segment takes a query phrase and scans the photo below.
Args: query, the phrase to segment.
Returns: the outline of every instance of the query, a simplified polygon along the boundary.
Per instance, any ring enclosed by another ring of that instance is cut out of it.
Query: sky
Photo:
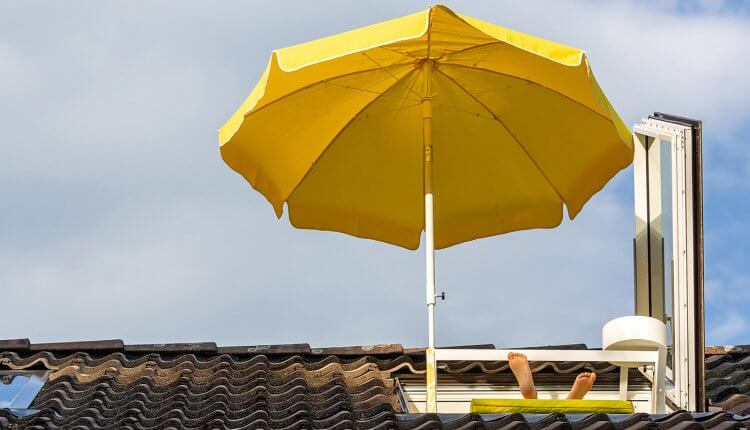
[[[214,341],[223,346],[306,342],[315,346],[396,343],[425,346],[424,254],[336,233],[293,229],[286,218],[278,221],[267,201],[219,159],[217,130],[253,88],[274,49],[412,13],[430,5],[421,1],[346,2],[342,1],[27,2],[0,0],[0,338],[29,338],[34,342],[121,338],[127,343]],[[750,127],[750,2],[447,1],[455,11],[586,50],[601,86],[628,125],[657,110],[704,120],[705,287],[707,344],[750,344],[750,199],[750,153],[745,146]],[[611,319],[633,313],[632,239],[634,231],[632,168],[622,172],[571,221],[556,229],[527,231],[470,242],[437,252],[437,288],[448,297],[437,305],[437,345],[494,344],[501,347],[578,343],[601,346],[601,326]]]

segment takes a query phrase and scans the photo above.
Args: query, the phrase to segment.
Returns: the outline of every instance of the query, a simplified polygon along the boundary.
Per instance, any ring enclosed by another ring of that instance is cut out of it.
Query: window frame
[[[662,169],[668,162],[671,169],[672,225],[672,321],[673,332],[671,350],[673,357],[668,398],[676,407],[693,411],[705,411],[704,353],[703,266],[702,173],[701,144],[702,126],[700,121],[660,113],[656,113],[633,127],[634,159],[635,232],[634,245],[634,276],[635,314],[655,317],[667,323],[665,296],[665,262],[663,258],[662,203]],[[659,141],[670,142],[671,160],[663,160]]]

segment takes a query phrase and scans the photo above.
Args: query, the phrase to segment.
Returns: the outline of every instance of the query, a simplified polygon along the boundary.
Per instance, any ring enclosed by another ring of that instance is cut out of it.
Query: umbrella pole
[[[432,66],[432,61],[428,60],[423,63],[425,95],[422,100],[422,111],[424,154],[424,211],[426,271],[426,299],[428,315],[428,347],[426,351],[426,413],[437,413],[436,384],[435,336],[434,317],[434,310],[436,301],[435,276],[434,222],[432,184],[432,147],[431,143],[432,121],[432,103],[429,91],[429,84]]]

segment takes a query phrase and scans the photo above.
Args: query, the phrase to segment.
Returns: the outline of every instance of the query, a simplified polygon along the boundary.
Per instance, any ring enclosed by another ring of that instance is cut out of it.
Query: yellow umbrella
[[[583,51],[455,13],[443,5],[421,12],[314,41],[274,51],[260,82],[220,131],[221,157],[271,203],[280,218],[285,204],[294,227],[337,231],[417,250],[424,229],[427,270],[426,288],[429,327],[428,386],[434,383],[434,250],[482,237],[531,228],[550,228],[561,224],[564,204],[572,220],[590,197],[632,161],[633,150],[630,133],[599,88]]]

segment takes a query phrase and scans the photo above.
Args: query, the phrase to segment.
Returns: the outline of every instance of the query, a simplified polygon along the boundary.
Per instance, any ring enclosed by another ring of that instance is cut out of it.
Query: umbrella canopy
[[[419,13],[275,51],[261,79],[238,110],[220,130],[221,153],[225,162],[267,198],[280,218],[286,202],[291,223],[296,227],[336,231],[415,249],[419,247],[421,232],[425,232],[426,270],[426,298],[428,313],[427,410],[436,412],[434,250],[478,238],[530,228],[550,228],[561,224],[564,204],[572,220],[588,200],[633,159],[631,135],[598,86],[583,51],[517,32],[456,13],[441,5]]]
[[[571,219],[577,215],[587,200],[632,161],[633,151],[630,133],[597,85],[584,52],[455,13],[442,5],[419,13],[275,51],[260,81],[220,132],[221,154],[225,162],[267,198],[280,218],[285,202],[294,227],[336,231],[416,249],[424,229],[423,120],[425,98],[431,100],[435,245],[438,249],[481,237],[530,228],[555,227],[562,221],[562,205],[566,205]]]

